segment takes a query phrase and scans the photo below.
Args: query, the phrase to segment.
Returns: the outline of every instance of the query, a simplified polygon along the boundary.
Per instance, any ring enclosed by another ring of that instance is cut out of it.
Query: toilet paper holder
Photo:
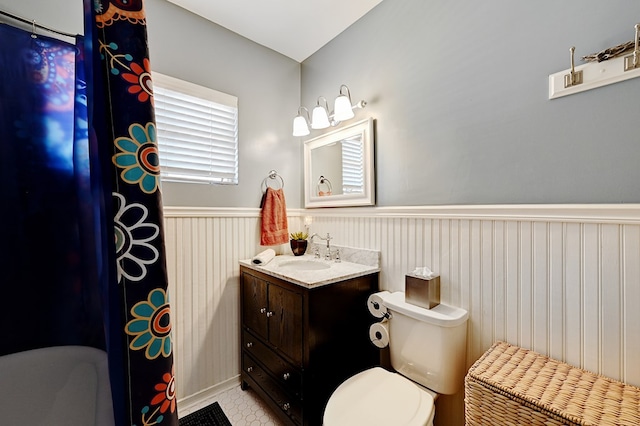
[[[380,312],[381,306],[379,302],[377,301],[372,301],[370,302],[372,305],[374,310],[379,311],[381,315],[379,318],[387,319],[387,320],[391,318],[392,316],[392,314],[388,311],[381,311]]]
[[[390,294],[388,291],[382,291],[380,292],[371,294],[367,300],[367,306],[369,311],[374,317],[382,319],[386,319],[390,318],[390,314],[387,309],[383,302],[383,296]]]

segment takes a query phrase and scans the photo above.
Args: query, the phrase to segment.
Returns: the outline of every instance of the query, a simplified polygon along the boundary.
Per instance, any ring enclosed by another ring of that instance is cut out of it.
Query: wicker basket
[[[465,416],[467,425],[598,425],[621,425],[640,426],[640,388],[594,374],[525,349],[502,342],[497,342],[471,367],[465,378]]]

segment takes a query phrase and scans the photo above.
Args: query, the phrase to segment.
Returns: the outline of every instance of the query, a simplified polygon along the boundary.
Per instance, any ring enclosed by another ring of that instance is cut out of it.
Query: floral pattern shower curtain
[[[116,421],[117,425],[178,425],[177,414],[170,313],[163,234],[163,223],[159,182],[159,162],[144,8],[141,0],[84,0],[86,49],[91,84],[88,88],[90,109],[89,114],[92,136],[100,161],[93,166],[102,170],[101,189],[112,196],[104,199],[105,219],[102,226],[112,238],[102,242],[105,252],[114,255],[107,263],[103,280],[105,290],[107,326],[106,337]]]

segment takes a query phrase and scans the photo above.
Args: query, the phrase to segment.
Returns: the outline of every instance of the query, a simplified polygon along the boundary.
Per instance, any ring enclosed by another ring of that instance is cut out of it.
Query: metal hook
[[[36,39],[38,37],[36,33],[36,22],[34,19],[32,22],[32,31],[31,38]]]
[[[570,73],[564,76],[564,87],[566,88],[581,84],[583,83],[583,74],[582,70],[576,72],[575,69],[574,60],[575,46],[570,47],[570,53],[571,69]]]
[[[640,55],[639,42],[640,28],[640,24],[635,24],[635,46],[633,54],[625,57],[625,71],[633,70],[640,67]]]

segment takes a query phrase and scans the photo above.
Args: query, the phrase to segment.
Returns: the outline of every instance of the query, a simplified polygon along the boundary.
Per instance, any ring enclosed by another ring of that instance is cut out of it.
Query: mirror
[[[305,208],[375,205],[374,152],[373,119],[369,118],[346,127],[322,135],[304,142],[304,152]]]

